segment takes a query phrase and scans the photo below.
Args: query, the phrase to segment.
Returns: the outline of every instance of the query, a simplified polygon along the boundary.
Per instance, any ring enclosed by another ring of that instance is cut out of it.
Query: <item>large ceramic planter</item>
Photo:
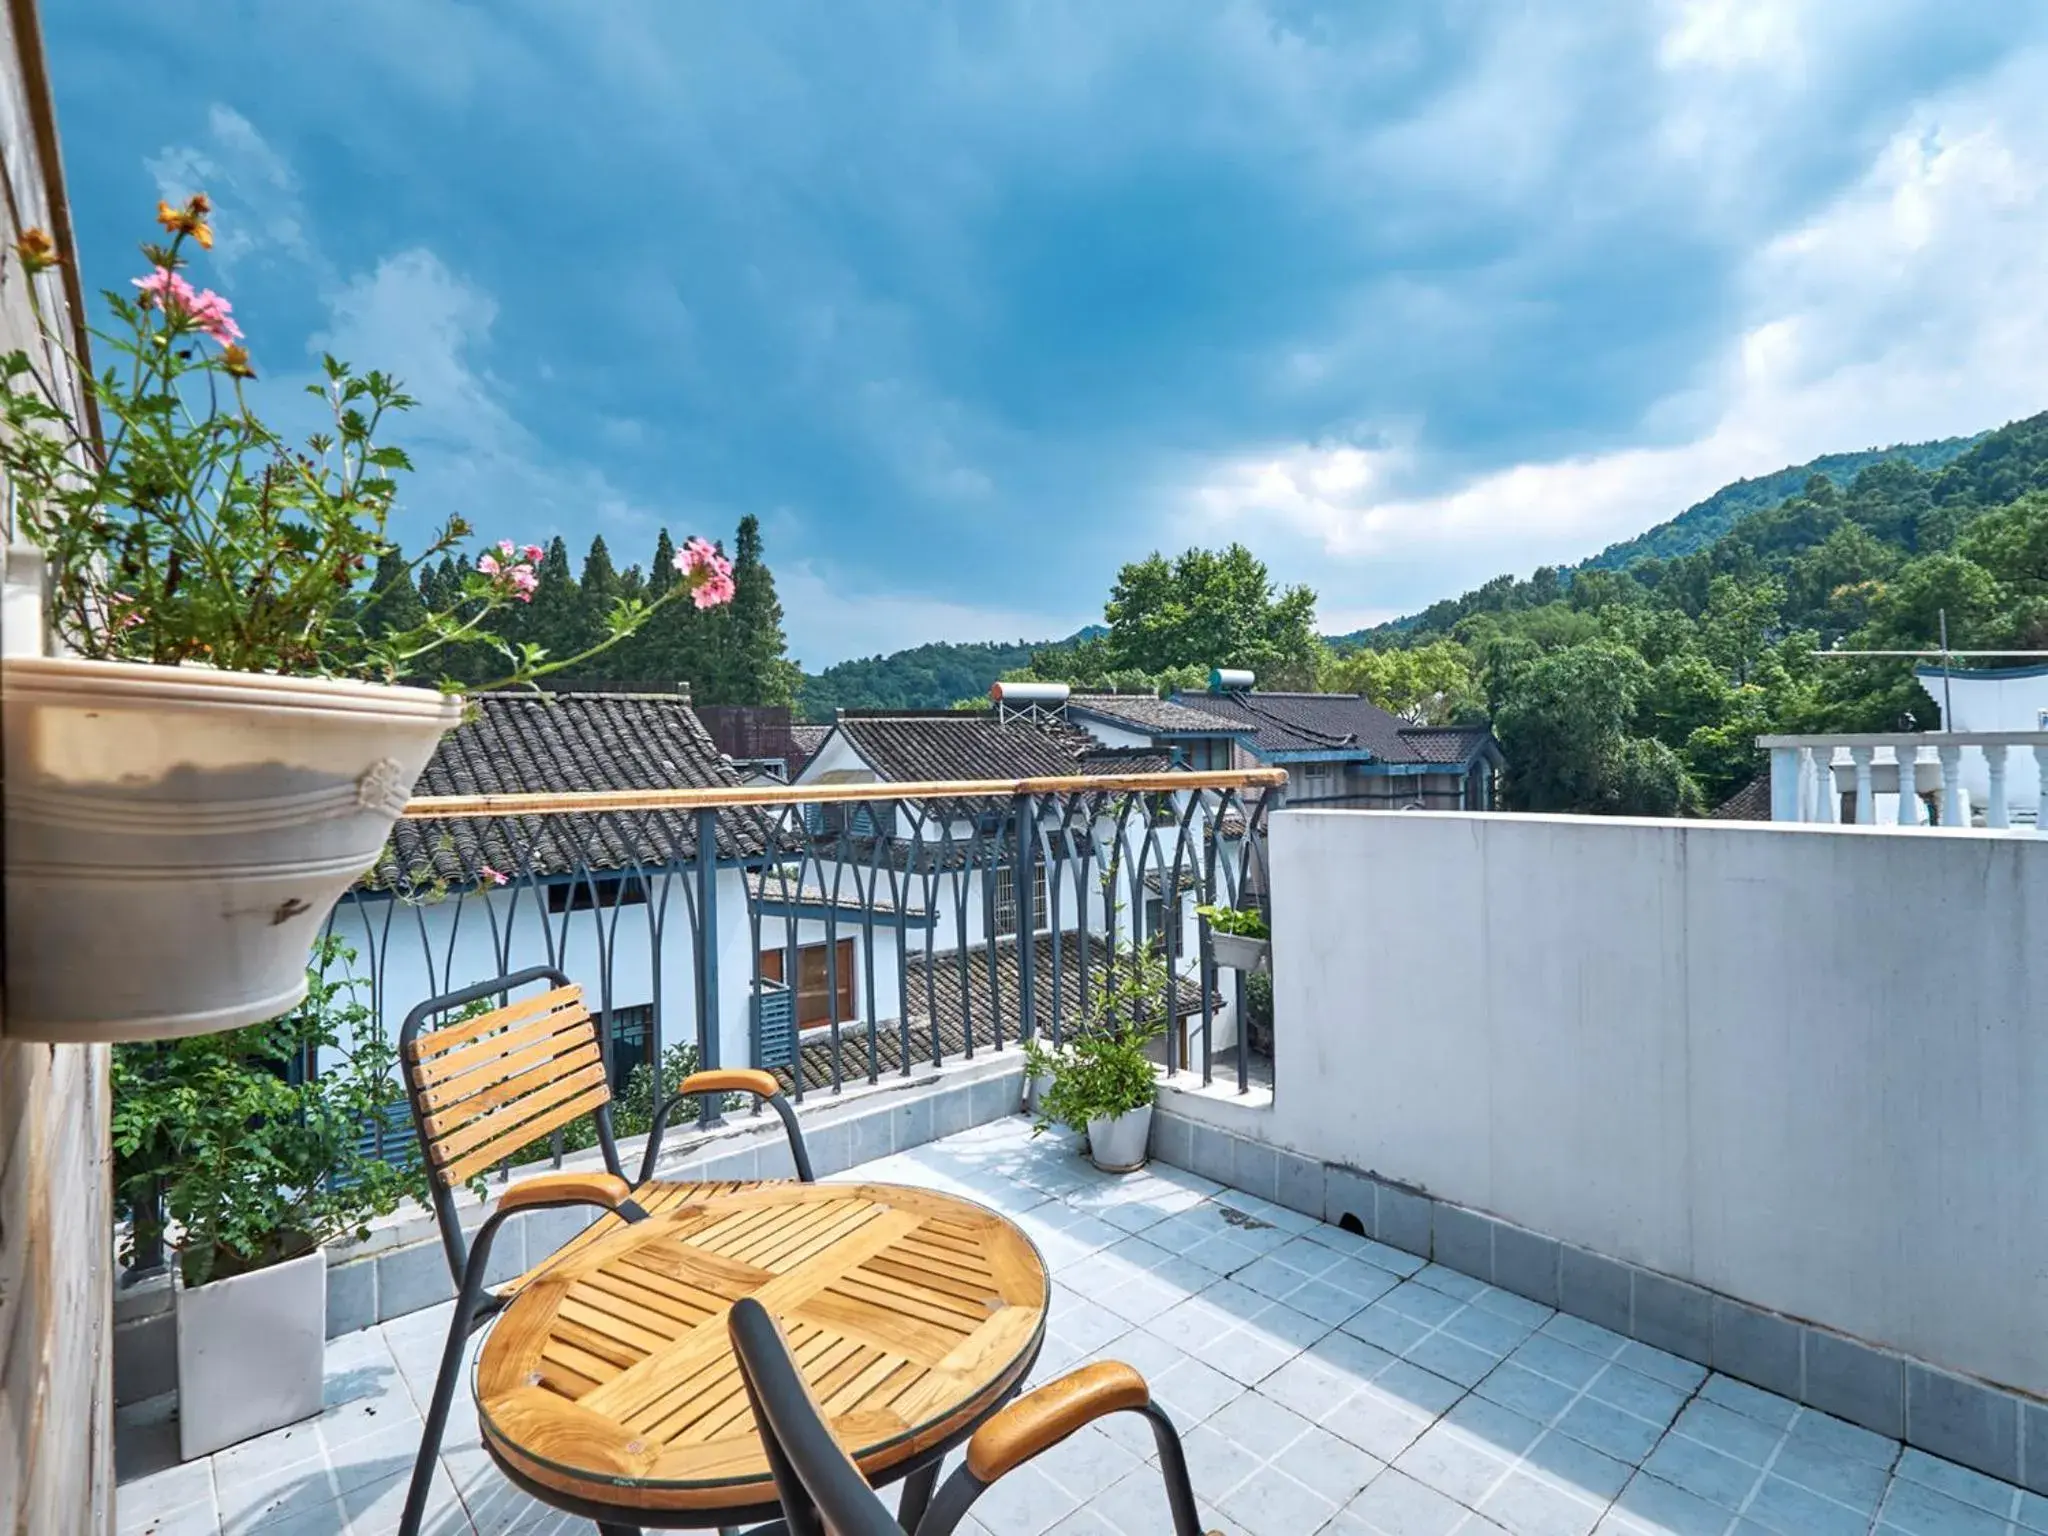
[[[308,955],[336,900],[375,860],[439,737],[460,720],[461,701],[427,689],[70,659],[9,658],[0,668],[4,721],[7,1035],[62,1041],[123,1041],[216,1032],[275,1017],[303,999]]]
[[[1148,1104],[1120,1115],[1092,1117],[1088,1122],[1089,1156],[1098,1168],[1111,1173],[1131,1172],[1142,1166],[1147,1159],[1153,1106]]]
[[[1215,962],[1219,967],[1250,971],[1262,971],[1268,968],[1270,961],[1270,940],[1226,933],[1212,930],[1210,937]]]
[[[177,1293],[175,1314],[181,1458],[188,1460],[318,1414],[322,1410],[326,1299],[326,1255],[318,1248],[302,1257]]]

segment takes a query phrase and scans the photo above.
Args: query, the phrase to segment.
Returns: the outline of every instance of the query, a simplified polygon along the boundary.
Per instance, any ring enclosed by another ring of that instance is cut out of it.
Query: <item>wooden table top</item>
[[[883,1185],[777,1183],[745,1187],[626,1225],[532,1278],[493,1326],[478,1356],[474,1385],[483,1432],[496,1453],[529,1480],[581,1500],[627,1508],[682,1511],[734,1510],[774,1502],[773,1484],[726,1332],[730,1304],[751,1294],[779,1318],[796,1359],[841,1439],[872,1481],[961,1432],[1012,1393],[1038,1352],[1049,1296],[1047,1273],[1033,1245],[1015,1225],[980,1205],[941,1193]]]

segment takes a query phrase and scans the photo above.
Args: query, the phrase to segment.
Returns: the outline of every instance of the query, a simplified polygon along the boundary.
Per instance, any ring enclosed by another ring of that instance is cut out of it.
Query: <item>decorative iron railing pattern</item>
[[[753,1064],[779,1072],[797,1099],[1017,1044],[1040,1033],[1057,1043],[1089,1017],[1111,971],[1143,943],[1165,958],[1174,978],[1161,1064],[1215,1081],[1220,1062],[1249,1088],[1241,977],[1217,970],[1198,904],[1264,905],[1267,888],[1264,835],[1269,799],[1284,779],[1272,769],[953,784],[780,786],[414,799],[380,866],[336,908],[329,929],[355,951],[373,1016],[388,1032],[422,998],[545,961],[580,981],[607,1031],[606,1054],[618,1074],[687,1044],[701,1066]],[[610,1022],[631,1012],[635,1038],[615,1051]]]

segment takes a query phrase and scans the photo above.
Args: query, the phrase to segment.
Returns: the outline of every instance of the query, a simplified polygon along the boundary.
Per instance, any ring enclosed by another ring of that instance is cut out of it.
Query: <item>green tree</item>
[[[1483,716],[1483,699],[1472,653],[1456,641],[1439,640],[1414,648],[1363,649],[1328,663],[1321,681],[1326,692],[1357,692],[1382,708],[1420,725],[1444,725],[1471,720]]]
[[[579,585],[573,572],[563,537],[556,535],[548,545],[537,572],[538,585],[525,609],[514,611],[512,638],[541,647],[548,657],[557,658],[574,655],[580,648],[583,625]]]
[[[1518,810],[1604,814],[1674,815],[1699,808],[1699,793],[1677,753],[1665,744],[1629,733],[1650,672],[1638,655],[1610,641],[1598,640],[1534,656],[1504,652],[1500,658],[1504,671],[1491,685],[1499,699],[1493,724],[1508,763],[1503,786],[1507,805]]]
[[[1265,688],[1313,689],[1321,648],[1314,629],[1315,593],[1302,585],[1276,591],[1266,566],[1239,543],[1220,551],[1189,549],[1170,562],[1158,553],[1123,567],[1106,605],[1107,658],[1112,668],[1157,673],[1173,669],[1224,667],[1252,670]]]
[[[771,571],[764,561],[759,521],[750,513],[738,525],[733,561],[734,598],[730,606],[713,615],[712,638],[717,652],[706,695],[708,702],[763,705],[794,705],[802,683],[802,671],[788,659],[780,605]]]
[[[363,615],[365,631],[376,636],[411,630],[426,621],[428,606],[415,582],[410,565],[400,548],[394,544],[380,555]]]
[[[622,583],[614,567],[602,534],[593,538],[584,562],[579,586],[575,627],[575,652],[596,644],[606,631],[608,617],[623,594]],[[616,668],[624,658],[608,658],[608,664]]]

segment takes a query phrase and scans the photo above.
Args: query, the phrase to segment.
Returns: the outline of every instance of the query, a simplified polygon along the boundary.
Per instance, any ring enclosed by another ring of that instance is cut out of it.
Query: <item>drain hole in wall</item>
[[[1363,1237],[1365,1233],[1361,1220],[1354,1214],[1345,1211],[1339,1218],[1337,1224],[1341,1230]]]

